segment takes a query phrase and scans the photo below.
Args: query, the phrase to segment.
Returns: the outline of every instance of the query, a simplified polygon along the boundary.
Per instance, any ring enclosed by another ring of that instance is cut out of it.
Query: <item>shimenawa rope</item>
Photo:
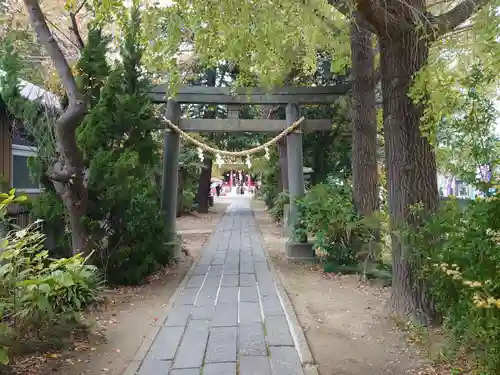
[[[203,143],[192,137],[170,121],[165,116],[164,119],[165,121],[170,128],[178,133],[186,140],[201,148],[203,150],[210,153],[236,157],[247,156],[265,150],[270,146],[274,144],[300,126],[305,119],[305,117],[302,117],[298,120],[285,129],[279,134],[270,140],[265,143],[254,148],[249,149],[241,151],[232,151],[220,150]]]

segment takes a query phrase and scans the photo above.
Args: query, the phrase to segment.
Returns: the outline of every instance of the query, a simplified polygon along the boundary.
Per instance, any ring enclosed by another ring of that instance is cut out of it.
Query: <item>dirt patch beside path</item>
[[[417,374],[427,364],[418,347],[410,346],[403,333],[397,330],[394,324],[388,317],[385,307],[391,289],[361,284],[356,276],[334,276],[322,273],[320,266],[287,265],[284,249],[285,239],[282,234],[282,229],[270,218],[261,202],[253,202],[255,214],[272,260],[284,283],[285,288],[291,300],[321,375],[356,375]]]
[[[189,233],[182,235],[184,246],[189,252],[191,257],[185,259],[177,265],[155,275],[150,278],[149,283],[141,286],[118,288],[107,292],[106,296],[109,302],[104,311],[95,311],[88,314],[88,321],[93,322],[93,333],[88,341],[82,342],[75,342],[74,347],[64,353],[55,353],[18,359],[18,365],[16,369],[21,375],[44,375],[48,374],[69,375],[101,374],[106,375],[121,375],[134,356],[142,342],[191,265],[194,258],[198,256],[202,247],[210,235],[209,231],[213,230],[227,207],[227,203],[223,201],[216,204],[208,214],[188,215],[177,219],[178,230],[189,229]]]

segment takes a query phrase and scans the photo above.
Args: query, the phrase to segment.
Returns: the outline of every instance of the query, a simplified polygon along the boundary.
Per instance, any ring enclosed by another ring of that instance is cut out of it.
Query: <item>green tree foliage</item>
[[[307,118],[314,119],[332,119],[332,130],[320,132],[313,132],[305,134],[303,143],[304,151],[304,165],[313,168],[312,183],[318,183],[324,181],[326,177],[333,175],[342,180],[349,179],[351,172],[351,136],[349,119],[347,117],[347,109],[345,100],[341,100],[329,106],[303,106],[301,114]]]
[[[324,1],[318,0],[305,4],[281,0],[270,3],[265,1],[250,3],[238,1],[224,1],[215,5],[204,2],[190,2],[180,1],[166,7],[157,4],[147,10],[145,39],[152,42],[147,54],[148,65],[162,71],[173,71],[177,65],[174,57],[177,52],[187,55],[185,46],[190,45],[196,57],[211,65],[215,65],[222,59],[236,63],[240,72],[238,81],[245,84],[252,83],[256,77],[263,82],[270,83],[282,82],[289,74],[292,69],[312,73],[317,69],[317,50],[328,52],[335,57],[335,68],[341,69],[348,62],[348,33],[336,33],[345,23],[344,18]],[[159,54],[169,58],[157,65],[155,57]]]
[[[159,147],[152,134],[157,127],[154,109],[147,95],[149,82],[143,72],[141,63],[142,49],[139,44],[140,32],[140,14],[137,8],[133,7],[124,31],[125,37],[120,52],[121,60],[110,70],[105,63],[106,41],[96,32],[90,34],[88,47],[78,65],[81,79],[94,104],[78,130],[77,141],[90,172],[89,194],[93,204],[87,216],[87,223],[93,236],[97,239],[101,248],[99,259],[107,280],[113,283],[138,283],[161,265],[166,265],[170,259],[168,248],[160,239],[164,236],[163,221],[159,219],[160,205],[154,174],[160,162]]]
[[[451,174],[485,191],[492,185],[486,184],[477,177],[477,171],[480,166],[489,166],[490,170],[494,172],[498,166],[499,156],[499,150],[497,138],[495,131],[496,121],[499,114],[494,105],[491,92],[495,82],[496,74],[479,62],[477,62],[462,72],[458,68],[451,71],[444,66],[440,66],[439,74],[430,77],[431,71],[433,75],[437,71],[429,67],[421,71],[418,78],[413,85],[411,94],[416,101],[425,102],[426,108],[422,121],[422,127],[437,149],[438,154],[438,166],[443,171]]]
[[[191,144],[183,143],[181,147],[179,158],[179,190],[177,214],[179,217],[182,213],[191,211],[195,206],[195,198],[198,188],[199,176],[201,169],[203,166],[199,158],[197,148]]]

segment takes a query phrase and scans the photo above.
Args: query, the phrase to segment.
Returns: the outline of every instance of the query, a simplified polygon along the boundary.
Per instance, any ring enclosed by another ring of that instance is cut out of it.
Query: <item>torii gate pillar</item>
[[[298,129],[287,135],[287,162],[289,186],[290,205],[289,220],[288,219],[289,230],[292,230],[298,222],[298,210],[296,200],[304,195],[305,191],[304,185],[303,164],[302,131]],[[298,104],[290,103],[286,107],[286,125],[289,126],[299,119],[300,115]]]
[[[167,127],[165,130],[164,140],[163,161],[162,191],[161,198],[161,208],[166,231],[165,242],[170,244],[175,258],[181,257],[181,245],[177,244],[176,231],[176,217],[178,193],[178,174],[180,147],[180,134]],[[180,104],[169,99],[167,103],[166,118],[175,124],[179,124],[181,115]]]
[[[287,230],[291,238],[287,243],[286,248],[288,261],[312,261],[316,256],[311,244],[307,243],[307,237],[302,239],[294,238],[294,229],[299,223],[299,216],[297,200],[304,196],[305,192],[305,188],[303,168],[303,155],[302,132],[300,128],[295,131],[287,135],[287,153],[289,189],[289,196],[290,200],[288,226]],[[299,119],[300,115],[298,103],[289,103],[286,107],[286,125],[289,126]]]

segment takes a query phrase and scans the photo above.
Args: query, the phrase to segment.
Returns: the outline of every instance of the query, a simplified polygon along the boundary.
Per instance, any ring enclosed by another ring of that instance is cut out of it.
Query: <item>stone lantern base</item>
[[[293,262],[301,262],[306,263],[315,262],[316,258],[315,252],[311,243],[297,243],[290,240],[286,242],[286,254],[288,263]]]

